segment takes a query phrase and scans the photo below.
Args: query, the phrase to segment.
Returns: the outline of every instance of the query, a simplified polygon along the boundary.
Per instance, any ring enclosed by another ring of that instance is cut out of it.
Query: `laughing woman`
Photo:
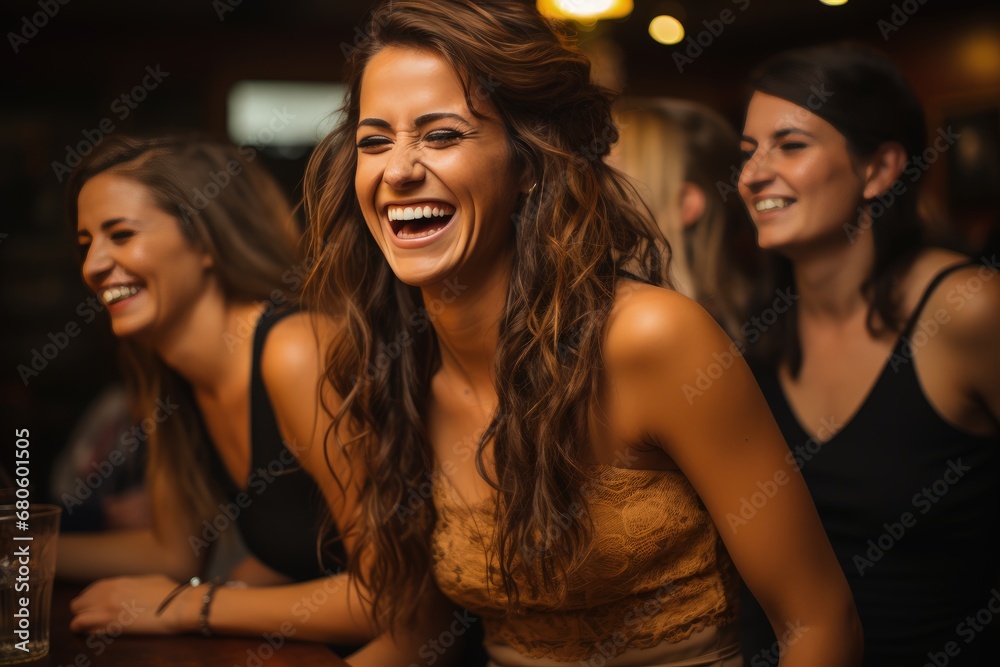
[[[321,443],[326,425],[317,395],[324,321],[295,307],[294,282],[287,279],[298,265],[298,237],[287,203],[270,176],[231,145],[192,138],[137,139],[116,137],[105,139],[71,175],[68,212],[78,234],[84,282],[105,302],[115,336],[121,338],[139,418],[151,425],[148,476],[155,529],[61,538],[58,564],[59,576],[80,580],[101,578],[72,602],[74,631],[101,632],[117,620],[123,600],[147,610],[125,631],[144,633],[192,632],[259,635],[295,621],[295,638],[350,644],[365,640],[369,629],[357,604],[351,610],[346,575],[326,576],[345,559],[344,542],[335,543],[331,557],[322,562],[317,553],[327,505],[336,525],[345,526],[349,502],[330,470],[348,473],[335,455],[329,467]],[[177,584],[202,573],[211,535],[205,528],[234,520],[251,554],[231,575],[250,587],[216,586],[216,582]],[[320,592],[332,601],[319,613],[294,614],[295,604]]]
[[[790,317],[780,320],[754,348],[756,375],[806,481],[854,594],[865,633],[866,666],[939,664],[976,666],[1000,664],[997,623],[983,624],[981,611],[993,604],[1000,567],[1000,285],[996,267],[976,266],[962,255],[928,246],[921,234],[916,201],[926,146],[923,110],[901,74],[885,58],[857,49],[831,47],[779,55],[759,70],[746,114],[743,143],[747,158],[738,186],[757,228],[759,245],[772,257],[774,288],[794,290],[798,296]],[[769,646],[775,641],[764,615],[748,595],[744,624],[749,652]]]
[[[594,137],[614,133],[609,97],[590,81],[590,63],[523,2],[397,0],[377,9],[351,62],[344,122],[318,146],[308,168],[305,189],[313,253],[321,263],[310,284],[339,323],[327,379],[343,401],[335,420],[366,436],[345,445],[365,462],[360,545],[372,556],[370,572],[361,572],[376,607],[398,622],[413,617],[435,583],[446,596],[483,617],[491,664],[505,667],[554,665],[593,659],[607,665],[740,665],[732,563],[761,598],[776,628],[799,623],[804,630],[783,656],[784,667],[841,667],[860,664],[860,634],[850,594],[801,479],[785,459],[787,448],[744,362],[725,355],[731,342],[702,308],[665,286],[662,238],[634,205],[623,176],[587,150]],[[358,655],[359,664],[410,664],[388,641]],[[724,358],[728,368],[699,396],[690,392],[698,375]],[[744,508],[766,488],[774,491],[752,518]]]

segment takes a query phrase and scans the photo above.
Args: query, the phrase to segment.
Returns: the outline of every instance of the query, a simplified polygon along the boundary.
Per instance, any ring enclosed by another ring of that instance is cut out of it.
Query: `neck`
[[[241,353],[252,345],[254,331],[262,309],[260,305],[253,303],[227,303],[219,292],[215,292],[202,299],[176,323],[153,342],[153,348],[167,366],[171,367],[190,383],[196,394],[217,396],[239,373],[250,355]]]
[[[814,252],[805,251],[792,258],[794,277],[799,296],[799,313],[802,318],[843,322],[856,317],[861,310],[867,310],[868,304],[860,288],[870,275],[874,265],[875,249],[872,233],[865,233],[855,239],[853,243],[845,242],[831,248],[827,246]]]
[[[493,391],[493,375],[496,350],[499,339],[499,325],[506,301],[509,285],[513,248],[511,252],[498,258],[489,266],[462,271],[459,275],[433,287],[422,288],[424,304],[429,313],[437,337],[443,371],[451,377],[466,383],[478,391]]]

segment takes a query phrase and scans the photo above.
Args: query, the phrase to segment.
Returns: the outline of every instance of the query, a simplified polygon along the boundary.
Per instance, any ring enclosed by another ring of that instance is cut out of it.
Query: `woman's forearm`
[[[214,634],[245,635],[279,634],[289,639],[345,644],[361,644],[371,639],[374,633],[368,614],[369,609],[344,573],[302,583],[265,587],[237,587],[226,585],[217,587],[207,618],[209,628]],[[206,583],[196,588],[189,589],[179,596],[176,620],[178,631],[199,632]]]
[[[781,651],[780,667],[858,667],[862,664],[863,652],[863,633],[859,618],[852,603],[838,615],[830,618],[826,623],[804,624],[791,623],[775,629]]]
[[[178,580],[186,579],[197,574],[200,561],[194,554],[172,553],[178,551],[165,548],[156,538],[151,530],[134,530],[103,533],[61,535],[58,540],[57,575],[60,579],[82,582],[113,576],[128,576],[148,574],[163,574]]]

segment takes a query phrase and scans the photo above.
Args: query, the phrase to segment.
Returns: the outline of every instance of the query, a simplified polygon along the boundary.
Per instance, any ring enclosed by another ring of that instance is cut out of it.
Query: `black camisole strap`
[[[649,284],[648,280],[640,277],[630,272],[625,269],[618,267],[620,268],[616,268],[616,276],[639,282]]]
[[[263,377],[261,363],[264,346],[270,330],[284,318],[300,311],[300,308],[293,307],[262,315],[255,332],[253,343],[253,361],[251,373],[251,433],[252,455],[256,458],[260,457],[264,460],[270,460],[279,454],[283,441],[273,408],[269,399]]]
[[[978,261],[968,260],[942,269],[932,280],[925,290],[912,314],[906,324],[901,334],[904,338],[909,336],[919,320],[921,314],[933,293],[942,281],[955,271],[972,266],[978,265]]]

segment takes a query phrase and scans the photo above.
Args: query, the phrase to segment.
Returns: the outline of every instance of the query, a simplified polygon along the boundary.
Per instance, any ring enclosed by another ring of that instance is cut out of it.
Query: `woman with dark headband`
[[[350,64],[344,122],[316,148],[304,184],[312,252],[320,261],[310,286],[339,324],[326,376],[338,396],[334,423],[350,426],[355,439],[342,443],[364,466],[362,553],[371,554],[370,568],[360,572],[377,614],[398,629],[357,656],[368,664],[392,665],[446,659],[463,626],[419,638],[408,655],[400,629],[429,614],[425,601],[436,589],[483,618],[490,663],[499,667],[575,664],[734,667],[741,664],[736,629],[736,568],[763,600],[777,625],[798,624],[804,631],[784,657],[784,667],[846,667],[860,663],[860,635],[849,593],[803,484],[748,369],[739,357],[725,357],[731,341],[702,308],[666,287],[662,237],[640,209],[623,176],[585,148],[598,136],[616,136],[609,96],[590,81],[590,64],[529,6],[519,1],[399,0],[378,7]],[[727,364],[708,391],[691,401],[683,389],[722,357]]]
[[[782,54],[765,64],[753,78],[742,143],[747,158],[738,187],[757,228],[758,242],[771,260],[771,287],[795,292],[795,307],[750,348],[756,376],[790,448],[786,458],[800,467],[856,600],[865,635],[865,665],[1000,665],[996,623],[983,622],[1000,610],[1000,340],[1000,280],[995,267],[978,265],[965,256],[929,246],[921,233],[916,198],[930,151],[947,150],[942,131],[928,147],[921,107],[899,71],[882,57],[851,47],[830,47]],[[775,664],[773,624],[748,594],[743,602],[745,651],[752,664]],[[760,317],[762,304],[746,314]]]

